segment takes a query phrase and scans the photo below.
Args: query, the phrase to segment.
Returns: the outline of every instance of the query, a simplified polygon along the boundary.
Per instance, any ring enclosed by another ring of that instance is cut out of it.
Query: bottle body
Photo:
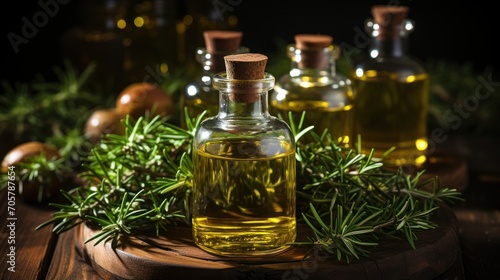
[[[196,173],[193,185],[193,236],[197,245],[209,252],[221,255],[254,256],[276,253],[286,250],[289,245],[296,237],[296,219],[295,215],[296,189],[296,175],[295,142],[291,131],[287,124],[267,112],[267,91],[274,82],[269,74],[262,82],[264,86],[258,100],[251,103],[231,101],[230,93],[224,91],[230,87],[231,82],[220,78],[217,83],[222,87],[221,94],[220,112],[217,116],[208,118],[200,124],[195,136],[193,162]]]
[[[198,48],[196,52],[196,59],[202,66],[202,71],[192,80],[188,83],[185,90],[181,96],[181,108],[182,116],[180,121],[181,127],[186,128],[184,110],[186,107],[189,118],[195,118],[205,111],[206,111],[205,117],[211,117],[217,115],[219,108],[219,90],[215,89],[213,85],[213,76],[217,73],[224,71],[224,63],[223,56],[230,54],[234,54],[247,53],[249,50],[245,47],[240,47],[236,52],[219,54],[211,54],[204,48]]]
[[[362,152],[368,154],[374,148],[374,158],[383,158],[388,165],[398,166],[407,165],[419,166],[425,163],[427,158],[427,122],[429,83],[429,76],[420,64],[406,54],[402,34],[389,38],[382,39],[374,37],[374,41],[370,52],[371,56],[362,60],[354,65],[353,73],[351,78],[356,92],[356,99],[355,104],[356,108],[355,125],[356,133],[361,136]],[[395,149],[384,157],[384,153],[391,148]]]
[[[346,76],[335,72],[335,58],[332,47],[323,50],[323,54],[329,61],[327,67],[322,69],[311,69],[300,67],[297,62],[300,51],[293,46],[289,46],[288,50],[289,56],[292,60],[292,65],[290,73],[281,77],[276,84],[270,98],[270,103],[272,108],[271,112],[276,115],[279,114],[287,121],[289,112],[291,112],[296,123],[298,123],[303,112],[305,111],[305,118],[303,128],[314,124],[314,130],[316,134],[321,135],[326,129],[331,135],[333,140],[342,146],[347,147],[351,146],[354,138],[353,122],[354,112],[354,94],[351,82]],[[306,136],[305,142],[314,141],[310,136]]]

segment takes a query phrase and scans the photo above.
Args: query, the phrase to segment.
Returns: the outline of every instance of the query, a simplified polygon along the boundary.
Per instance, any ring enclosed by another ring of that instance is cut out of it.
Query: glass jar
[[[288,121],[288,112],[292,112],[295,123],[299,122],[302,112],[305,112],[305,119],[303,127],[314,125],[314,132],[320,136],[326,129],[331,135],[333,140],[338,144],[345,147],[351,146],[354,137],[353,130],[353,123],[354,95],[350,80],[342,74],[336,72],[335,61],[340,53],[339,47],[332,44],[333,38],[327,35],[315,35],[301,34],[295,36],[296,44],[289,45],[287,49],[288,56],[291,60],[291,67],[289,73],[281,77],[276,84],[270,98],[271,112],[276,115],[281,114],[284,120]],[[312,137],[306,135],[305,142],[314,141]]]
[[[220,103],[218,115],[204,120],[199,126],[194,139],[194,151],[193,162],[195,170],[193,188],[193,234],[195,243],[206,251],[219,255],[252,256],[276,253],[285,250],[296,237],[295,201],[296,197],[296,166],[294,137],[288,125],[268,112],[268,91],[273,88],[275,79],[271,74],[265,73],[261,79],[245,80],[229,78],[224,72],[214,76],[214,87],[220,91]]]
[[[415,59],[408,55],[408,36],[414,29],[414,22],[405,18],[409,8],[402,6],[373,6],[372,11],[374,18],[366,20],[366,29],[372,38],[368,54],[353,64],[351,79],[356,92],[355,105],[355,130],[361,137],[361,145],[363,153],[368,153],[374,148],[374,157],[384,161],[388,166],[421,166],[426,162],[427,154],[427,122],[429,87],[429,77],[422,65]]]

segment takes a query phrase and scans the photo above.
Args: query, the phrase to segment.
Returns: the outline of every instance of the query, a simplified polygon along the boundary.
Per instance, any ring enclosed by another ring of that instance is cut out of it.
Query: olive
[[[15,181],[16,192],[24,201],[31,202],[42,202],[48,199],[55,197],[59,194],[60,185],[63,181],[56,175],[55,171],[48,174],[39,174],[38,176],[43,179],[41,183],[40,180],[34,180],[22,179],[22,175],[30,171],[28,170],[22,170],[20,164],[29,162],[30,158],[43,154],[48,159],[59,159],[61,156],[58,149],[42,142],[34,141],[29,141],[16,146],[9,151],[4,157],[1,164],[2,173],[6,173],[13,171],[16,175],[16,183]],[[14,167],[12,171],[9,167]]]
[[[125,132],[125,126],[121,122],[123,115],[119,113],[115,108],[108,108],[106,109],[98,109],[93,112],[87,120],[85,124],[84,131],[85,137],[95,143],[99,141],[104,135],[109,134],[114,134],[123,135]]]
[[[174,104],[174,100],[171,94],[157,85],[152,83],[142,82],[131,84],[122,90],[116,100],[116,110],[123,115],[130,115],[133,119],[137,120],[139,117],[148,115],[152,118],[158,115],[163,116],[168,116],[172,114],[175,108]]]

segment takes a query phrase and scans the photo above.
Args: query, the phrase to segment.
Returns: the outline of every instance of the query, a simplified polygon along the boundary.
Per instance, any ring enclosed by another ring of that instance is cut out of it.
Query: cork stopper
[[[236,52],[240,46],[242,37],[242,32],[235,31],[215,30],[208,30],[203,33],[205,44],[206,49],[208,53],[215,54],[222,53],[227,54]]]
[[[404,6],[374,5],[376,6],[372,6],[372,13],[375,22],[380,26],[380,30],[379,37],[395,36],[398,35],[402,27],[402,22],[406,19],[409,9],[408,7]]]
[[[296,47],[301,50],[322,50],[327,47],[328,47],[332,44],[333,40],[332,36],[327,35],[315,34],[298,34],[293,38],[295,39]]]
[[[298,63],[300,68],[312,68],[325,69],[329,64],[329,59],[330,59],[326,53],[324,53],[324,49],[329,47],[333,41],[333,37],[328,35],[318,34],[298,34],[294,36],[297,49],[301,50],[301,57]]]
[[[242,82],[240,80],[247,81],[263,79],[265,74],[265,68],[267,63],[268,57],[264,55],[256,53],[246,53],[244,54],[238,54],[225,56],[226,74],[228,80],[239,80],[240,82],[235,83],[231,89],[231,95],[230,97],[233,101],[247,103],[252,103],[259,100],[259,91],[254,87],[253,83],[247,82]]]

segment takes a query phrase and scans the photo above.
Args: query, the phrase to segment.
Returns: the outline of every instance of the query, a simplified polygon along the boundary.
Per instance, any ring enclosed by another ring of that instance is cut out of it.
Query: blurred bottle
[[[288,112],[292,113],[295,123],[299,123],[301,115],[305,112],[304,128],[313,125],[316,134],[321,135],[326,129],[330,134],[334,142],[346,148],[352,146],[354,136],[353,131],[353,121],[354,95],[350,80],[342,74],[336,72],[335,61],[340,53],[340,48],[332,44],[333,38],[327,35],[313,34],[297,34],[295,38],[295,43],[288,46],[287,53],[291,61],[290,71],[278,80],[270,97],[271,111],[274,115],[280,114],[288,123]],[[315,141],[312,137],[306,136],[304,142]]]
[[[177,46],[176,23],[177,13],[175,0],[130,0],[126,18],[126,25],[124,29],[126,32],[126,37],[124,41],[125,53],[124,63],[125,79],[127,84],[142,82],[161,84],[164,80],[169,71],[175,68],[177,64]]]
[[[225,65],[224,56],[234,54],[245,53],[249,51],[245,46],[240,46],[243,33],[236,31],[214,30],[208,30],[203,33],[205,43],[205,47],[199,47],[196,51],[196,56],[197,60],[201,65],[202,73],[198,75],[188,83],[185,90],[181,96],[181,107],[182,111],[181,126],[187,128],[184,115],[184,108],[186,108],[190,118],[195,118],[206,110],[206,117],[215,116],[219,110],[219,90],[215,89],[213,85],[213,76],[221,72],[225,71]]]
[[[96,63],[96,68],[91,80],[105,91],[116,92],[120,90],[123,86],[125,81],[123,67],[125,50],[123,44],[125,36],[123,25],[125,21],[127,2],[122,0],[87,0],[79,3],[81,7],[79,10],[80,24],[63,34],[61,38],[61,47],[62,57],[70,62],[77,70],[81,71],[87,67],[92,63]]]
[[[147,82],[161,84],[169,71],[177,65],[177,45],[176,22],[177,13],[175,0],[87,0],[80,3],[81,7],[80,12],[81,24],[67,32],[61,39],[63,57],[72,62],[79,70],[94,62],[98,65],[94,77],[98,83],[106,89],[114,93],[133,83],[140,82]]]
[[[238,28],[238,19],[232,12],[241,1],[224,1],[202,0],[187,0],[185,1],[179,1],[180,9],[184,11],[182,19],[177,23],[178,47],[178,61],[190,72],[198,73],[199,66],[195,54],[198,47],[204,45],[203,36],[203,32],[209,30],[231,30],[236,31]]]
[[[427,123],[429,84],[429,77],[421,64],[409,55],[407,49],[407,37],[414,27],[413,21],[406,19],[408,8],[404,6],[387,6],[381,5],[372,7],[373,19],[366,20],[366,28],[372,37],[371,45],[366,57],[353,64],[352,75],[352,80],[356,93],[355,103],[356,109],[355,125],[356,131],[361,137],[361,144],[364,153],[369,153],[373,147],[375,158],[383,158],[386,164],[395,166],[408,165],[420,166],[426,162],[427,140]],[[386,156],[383,155],[394,146],[394,150]]]

